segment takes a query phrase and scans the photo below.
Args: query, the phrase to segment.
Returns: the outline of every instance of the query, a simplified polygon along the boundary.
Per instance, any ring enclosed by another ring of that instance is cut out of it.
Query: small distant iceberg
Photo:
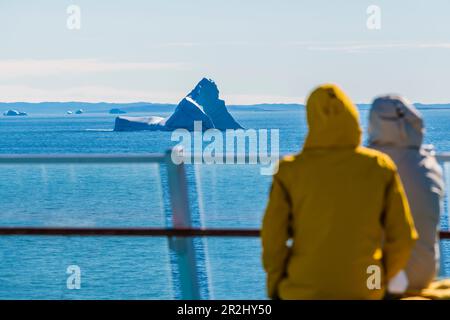
[[[4,116],[26,116],[29,115],[25,112],[22,112],[15,110],[11,109],[3,113]]]
[[[203,78],[189,94],[179,103],[171,117],[165,118],[155,116],[145,117],[134,117],[118,116],[115,121],[114,131],[137,131],[144,130],[155,131],[159,130],[164,131],[171,131],[182,128],[190,131],[194,131],[194,122],[201,121],[203,130],[214,128],[223,131],[227,129],[242,129],[242,127],[232,116],[227,109],[224,101],[219,98],[219,91],[214,81],[210,79]]]
[[[122,109],[114,108],[110,110],[109,113],[112,114],[126,114],[126,111],[120,110]]]
[[[75,114],[79,115],[84,113],[84,110],[82,109],[80,109],[76,111]]]
[[[74,113],[70,110],[69,109],[66,113],[69,115],[73,114]]]

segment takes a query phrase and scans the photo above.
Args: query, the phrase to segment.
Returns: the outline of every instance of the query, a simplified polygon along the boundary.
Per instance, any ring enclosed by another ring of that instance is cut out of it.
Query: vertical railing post
[[[445,268],[446,256],[442,253],[444,253],[443,248],[443,242],[444,241],[440,240],[439,245],[439,255],[440,261],[438,278],[445,278],[446,276]]]
[[[183,152],[175,149],[166,152],[166,161],[168,176],[168,181],[170,197],[170,201],[172,210],[172,222],[174,228],[187,228],[191,227],[191,218],[188,193],[186,174],[184,164],[175,164],[172,160],[172,152]],[[201,299],[198,281],[196,254],[192,237],[169,238],[170,247],[175,251],[179,278],[181,289],[181,293],[182,299],[189,300],[196,300]]]
[[[441,161],[443,169],[444,180],[445,190],[445,201],[443,198],[440,205],[441,209],[441,215],[447,214],[447,226],[450,226],[450,212],[449,208],[450,208],[449,204],[450,196],[449,183],[448,179],[449,175],[448,168],[449,170],[449,162],[445,161]],[[438,278],[444,278],[447,276],[445,268],[446,266],[446,257],[444,249],[444,241],[441,239],[439,243],[439,259],[440,257],[439,273]],[[440,222],[440,231],[442,228],[442,222]]]

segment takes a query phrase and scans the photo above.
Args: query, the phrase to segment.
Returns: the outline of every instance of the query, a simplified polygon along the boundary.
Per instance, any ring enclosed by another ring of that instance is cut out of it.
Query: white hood
[[[370,113],[368,133],[369,133],[369,143],[371,146],[388,147],[420,148],[422,144],[424,131],[423,121],[421,116],[417,109],[404,98],[392,95],[388,95],[376,99],[373,103]]]

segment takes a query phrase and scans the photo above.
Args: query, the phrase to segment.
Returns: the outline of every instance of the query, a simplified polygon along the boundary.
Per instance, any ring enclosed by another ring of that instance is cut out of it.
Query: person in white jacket
[[[442,173],[442,169],[434,156],[433,146],[422,145],[424,130],[423,119],[414,106],[401,97],[389,95],[375,99],[370,110],[368,134],[369,132],[369,147],[376,149],[389,155],[396,164],[407,195],[414,221],[419,237],[405,271],[408,279],[408,290],[420,290],[428,286],[437,274],[439,267],[439,246],[438,233],[440,217],[441,201],[444,194],[444,183]]]

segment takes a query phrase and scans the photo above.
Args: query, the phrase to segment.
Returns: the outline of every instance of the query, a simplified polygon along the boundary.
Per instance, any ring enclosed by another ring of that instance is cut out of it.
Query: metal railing
[[[197,266],[193,237],[260,237],[260,229],[214,229],[192,228],[185,169],[183,164],[174,164],[171,153],[183,151],[169,150],[165,154],[133,155],[6,155],[0,155],[0,165],[10,164],[14,165],[27,164],[123,164],[152,163],[163,164],[167,165],[168,183],[173,227],[163,228],[92,228],[28,227],[0,227],[0,236],[123,236],[167,237],[169,241],[169,246],[177,255],[177,269],[179,276],[181,295],[182,299],[201,299],[197,275]],[[436,155],[438,162],[450,162],[450,153]],[[441,240],[450,239],[450,231],[440,231]]]
[[[185,228],[65,228],[43,227],[0,227],[0,235],[19,235],[42,236],[137,236],[160,237],[245,237],[260,237],[260,230],[256,229],[219,229]]]
[[[186,176],[184,166],[175,164],[172,160],[172,153],[183,151],[174,149],[161,154],[99,155],[92,154],[86,155],[0,155],[0,165],[65,164],[166,164],[167,170],[170,201],[172,213],[172,224],[174,229],[189,229],[191,225],[191,217],[188,196]],[[169,240],[169,247],[178,255],[177,264],[182,299],[200,299],[200,291],[197,279],[197,265],[195,251],[192,237],[182,237],[174,235]],[[166,231],[171,229],[148,229],[131,229],[67,228],[44,228],[6,227],[1,229],[0,235],[56,235],[63,236],[72,235],[87,236],[143,236],[154,235],[165,236]]]
[[[450,152],[445,152],[447,153],[439,153],[435,155],[437,160],[437,161],[442,162],[450,162]]]
[[[257,229],[243,229],[211,228],[206,229],[202,228],[65,228],[43,227],[0,227],[0,235],[18,235],[41,236],[128,236],[169,237],[254,237],[260,237],[261,230]],[[441,231],[439,236],[441,240],[445,240],[450,239],[450,231]]]

